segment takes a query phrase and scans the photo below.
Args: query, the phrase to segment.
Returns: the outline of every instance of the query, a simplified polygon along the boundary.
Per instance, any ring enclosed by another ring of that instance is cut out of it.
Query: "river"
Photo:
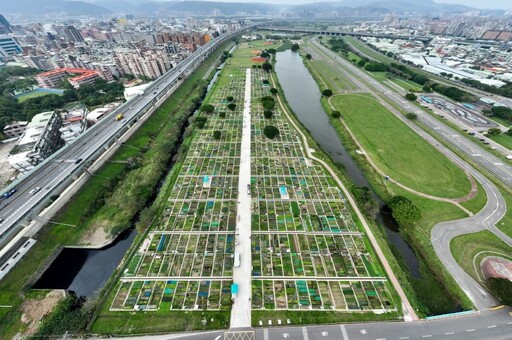
[[[355,163],[343,146],[320,102],[321,94],[317,84],[304,64],[301,56],[297,53],[288,50],[276,54],[277,61],[275,69],[287,100],[297,117],[324,151],[328,153],[334,161],[343,165],[347,174],[357,186],[365,186],[371,188],[363,173]],[[377,224],[383,225],[389,242],[399,250],[412,276],[416,278],[420,277],[419,263],[415,254],[399,233],[397,224],[386,210],[385,203],[373,193],[379,204],[381,210],[376,217]]]

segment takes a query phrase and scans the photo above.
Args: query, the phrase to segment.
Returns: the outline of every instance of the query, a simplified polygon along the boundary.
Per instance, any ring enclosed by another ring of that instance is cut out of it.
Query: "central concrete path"
[[[251,327],[251,266],[252,262],[251,251],[251,197],[249,188],[251,176],[251,118],[250,114],[251,104],[251,70],[247,68],[246,75],[245,92],[243,114],[243,121],[241,147],[240,162],[238,193],[237,218],[235,244],[235,254],[239,254],[240,258],[240,267],[234,267],[233,274],[233,283],[238,285],[238,292],[235,298],[232,307],[230,323],[230,328],[242,328]]]

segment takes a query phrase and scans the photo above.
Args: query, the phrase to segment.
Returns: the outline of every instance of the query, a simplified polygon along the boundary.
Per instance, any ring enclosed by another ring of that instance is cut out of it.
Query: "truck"
[[[115,120],[118,121],[119,121],[124,118],[123,114],[119,114],[117,116],[116,114]]]

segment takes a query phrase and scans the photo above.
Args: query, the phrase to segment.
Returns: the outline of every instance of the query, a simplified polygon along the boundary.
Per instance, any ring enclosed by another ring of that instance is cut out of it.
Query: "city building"
[[[82,85],[94,83],[100,76],[99,72],[94,70],[87,69],[71,68],[61,68],[39,74],[35,77],[40,87],[47,88],[55,88],[59,86],[63,79],[65,79],[67,76],[79,74],[76,76],[72,77],[68,79],[69,82],[73,87],[78,88]]]
[[[11,167],[23,173],[29,171],[64,145],[64,141],[61,137],[60,129],[62,125],[62,119],[60,115],[52,110],[35,115],[27,126],[25,131],[11,152],[8,160]]]
[[[1,14],[0,15],[0,34],[7,34],[12,33],[11,27],[9,23],[5,17]]]
[[[16,38],[10,36],[4,35],[0,35],[0,57],[4,58],[18,54],[22,52],[22,49]]]
[[[9,125],[5,126],[3,131],[4,135],[8,138],[13,138],[20,137],[25,131],[28,124],[28,122],[26,121],[17,121],[19,122],[14,122]]]

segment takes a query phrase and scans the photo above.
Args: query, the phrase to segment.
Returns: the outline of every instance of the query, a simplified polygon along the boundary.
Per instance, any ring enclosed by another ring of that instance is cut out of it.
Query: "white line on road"
[[[421,337],[425,338],[429,338],[433,336],[431,335],[424,335]]]
[[[344,325],[340,325],[341,332],[343,337],[343,340],[349,340],[349,339],[346,329]]]
[[[265,328],[263,331],[263,336],[264,340],[269,340],[269,337],[268,328]]]
[[[489,328],[487,329],[494,328],[496,327],[496,325],[491,325],[486,327]]]
[[[399,339],[404,340],[409,339],[409,337],[399,337]]]
[[[220,339],[221,336],[220,335],[218,336],[213,340],[217,340]]]
[[[309,340],[307,329],[307,327],[302,327],[303,339],[305,340]]]
[[[474,329],[470,329],[466,330],[466,332],[472,332],[476,330]]]
[[[452,335],[455,333],[453,332],[449,332],[445,333],[445,335]]]

